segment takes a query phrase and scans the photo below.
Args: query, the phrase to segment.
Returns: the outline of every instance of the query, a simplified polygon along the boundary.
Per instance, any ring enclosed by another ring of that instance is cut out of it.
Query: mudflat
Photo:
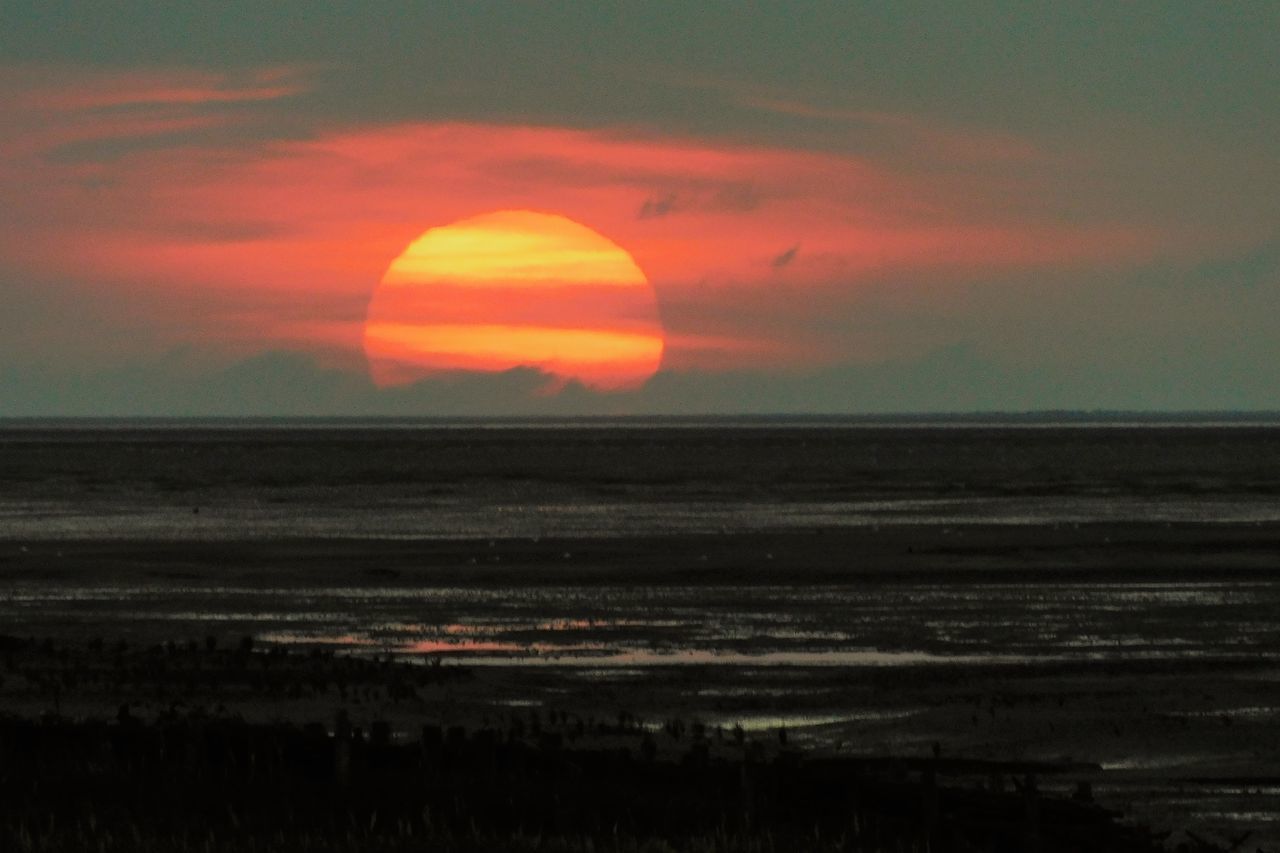
[[[811,755],[871,759],[926,758],[1041,763],[1070,769],[1041,777],[1042,790],[1065,796],[1087,781],[1098,801],[1152,825],[1227,841],[1248,828],[1255,843],[1273,846],[1280,763],[1280,586],[1274,574],[1280,533],[1273,525],[1066,524],[815,529],[753,534],[520,540],[24,541],[0,545],[6,634],[53,641],[50,655],[26,654],[0,684],[0,707],[12,715],[113,719],[124,703],[140,721],[198,709],[260,722],[320,723],[330,730],[339,711],[367,730],[381,720],[400,738],[414,738],[424,725],[501,728],[564,715],[568,732],[581,723],[585,744],[609,748],[636,738],[597,737],[598,723],[624,718],[655,732],[671,721],[706,727],[711,742],[731,753],[736,731],[776,752],[780,732]],[[233,649],[248,641],[256,660],[277,648],[308,655],[319,673],[274,687],[270,677],[229,684],[201,678],[198,649]],[[657,737],[658,749],[676,760],[688,743]]]
[[[4,432],[0,452],[0,634],[7,636],[0,711],[14,719],[103,720],[113,731],[125,706],[130,725],[285,724],[336,738],[340,721],[400,744],[420,742],[424,728],[558,733],[579,750],[639,750],[648,737],[656,761],[683,762],[697,730],[711,762],[775,761],[793,751],[884,780],[926,772],[961,790],[996,792],[1034,769],[1044,794],[1068,798],[1079,791],[1183,842],[1280,848],[1280,431],[1264,427],[948,428],[764,428],[721,430],[707,427],[526,429],[125,429]]]

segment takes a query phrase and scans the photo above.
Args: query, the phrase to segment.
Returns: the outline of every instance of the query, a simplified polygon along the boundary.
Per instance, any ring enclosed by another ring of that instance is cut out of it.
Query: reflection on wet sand
[[[561,647],[550,648],[535,646],[522,649],[500,644],[475,644],[453,647],[445,643],[417,643],[399,649],[405,653],[443,653],[454,652],[521,651],[516,655],[466,657],[468,664],[498,666],[610,667],[614,668],[635,667],[708,666],[743,667],[875,667],[932,664],[1003,664],[1023,662],[1023,659],[1007,656],[947,656],[916,652],[890,652],[874,650],[740,652],[696,649],[673,651],[636,650],[612,652],[600,647],[595,653],[586,654]]]
[[[927,754],[936,742],[950,755],[1031,760],[1089,759],[1105,768],[1095,790],[1161,824],[1177,816],[1185,778],[1219,779],[1250,773],[1280,750],[1273,727],[1280,705],[1275,657],[1280,650],[1280,586],[1263,579],[1058,581],[1047,577],[1035,583],[921,581],[906,577],[863,584],[574,584],[408,585],[387,582],[348,585],[158,584],[10,584],[0,595],[0,617],[15,632],[102,632],[107,624],[162,641],[190,622],[205,631],[252,636],[262,643],[333,651],[341,659],[393,658],[410,664],[453,662],[483,673],[481,686],[455,684],[441,709],[463,720],[510,712],[571,707],[606,718],[622,707],[654,721],[672,713],[710,726],[768,738],[785,729],[796,743],[839,755]],[[1205,823],[1260,811],[1252,793],[1196,791]]]
[[[264,588],[213,585],[89,586],[13,585],[0,592],[0,616],[13,623],[59,624],[108,609],[134,624],[198,621],[243,624],[260,634],[287,625],[297,634],[330,644],[343,635],[392,651],[434,638],[464,636],[540,657],[588,647],[602,655],[628,655],[640,663],[651,654],[801,655],[796,661],[827,659],[872,663],[867,654],[884,654],[891,663],[1147,658],[1260,654],[1280,645],[1280,590],[1270,583],[1233,581],[1194,583],[1020,584],[964,583],[790,586],[640,587],[506,586],[475,588],[381,586]],[[465,654],[472,648],[461,644],[454,651]]]

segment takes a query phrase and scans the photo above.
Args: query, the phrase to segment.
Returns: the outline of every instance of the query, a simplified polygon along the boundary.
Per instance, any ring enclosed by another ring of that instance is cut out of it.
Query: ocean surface
[[[1269,523],[1280,521],[1280,427],[1255,423],[1112,422],[983,424],[936,422],[726,421],[637,422],[623,420],[588,423],[334,422],[0,422],[0,536],[36,538],[222,540],[293,537],[396,539],[447,538],[618,537],[912,524]]]

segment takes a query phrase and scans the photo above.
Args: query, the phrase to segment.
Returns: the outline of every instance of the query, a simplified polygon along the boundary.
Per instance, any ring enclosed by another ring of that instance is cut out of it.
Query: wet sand
[[[1271,525],[909,526],[796,530],[774,533],[623,538],[414,541],[303,540],[238,542],[8,541],[0,545],[0,603],[8,635],[50,637],[71,656],[4,674],[0,708],[11,714],[112,718],[126,701],[142,719],[196,707],[258,720],[331,721],[340,708],[361,726],[386,719],[397,733],[416,733],[425,722],[470,726],[554,719],[591,741],[600,721],[637,720],[654,730],[675,719],[706,726],[715,742],[733,743],[736,730],[775,749],[783,727],[790,742],[815,754],[883,758],[941,755],[947,758],[1061,763],[1076,768],[1042,782],[1063,795],[1088,780],[1099,800],[1151,824],[1224,841],[1249,828],[1251,847],[1280,848],[1280,632],[1271,596],[1279,594],[1280,530]],[[713,641],[723,627],[708,630],[704,654],[690,656],[690,639],[677,631],[666,645],[655,625],[685,603],[684,589],[706,614],[785,610],[791,596],[797,614],[835,600],[821,624],[838,623],[842,595],[866,608],[909,608],[915,595],[965,601],[973,635],[945,638],[883,616],[859,623],[859,636],[790,637],[759,626]],[[210,637],[224,650],[252,637],[256,655],[276,646],[315,653],[350,674],[273,690],[268,682],[230,686],[182,677],[184,643],[203,648]],[[401,599],[426,613],[423,636],[397,628],[348,637],[325,618],[326,607],[354,608],[353,621]],[[116,666],[110,652],[122,639],[141,661],[152,646],[176,643],[159,678],[137,663],[134,677],[51,679],[49,671]],[[498,648],[468,643],[466,632],[442,633],[437,622],[482,628],[502,606],[538,613],[546,601],[557,602],[544,620],[503,627]],[[1064,652],[1052,637],[1035,646],[1035,622],[1102,620],[1069,628],[1098,641]],[[620,616],[641,589],[650,595],[645,623],[630,637]],[[396,689],[401,669],[429,676],[409,693]],[[429,675],[452,669],[460,677],[432,680]],[[300,605],[319,589],[330,597]],[[851,648],[880,654],[850,658]]]

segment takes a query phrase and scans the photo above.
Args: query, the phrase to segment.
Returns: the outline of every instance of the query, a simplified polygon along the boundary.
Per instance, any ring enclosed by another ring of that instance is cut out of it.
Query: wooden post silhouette
[[[1040,847],[1040,834],[1039,830],[1040,806],[1037,787],[1037,781],[1034,774],[1027,773],[1022,789],[1024,804],[1024,849],[1029,853],[1039,853]]]
[[[349,718],[345,710],[340,710],[337,714],[335,721],[334,740],[334,773],[336,782],[341,785],[347,785],[351,778],[352,756],[352,729]]]

